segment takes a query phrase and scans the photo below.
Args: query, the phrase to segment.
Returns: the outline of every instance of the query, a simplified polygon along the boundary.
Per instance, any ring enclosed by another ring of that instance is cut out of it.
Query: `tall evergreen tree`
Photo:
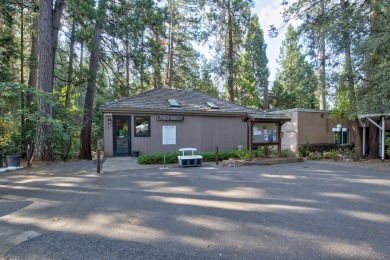
[[[244,45],[245,51],[242,56],[240,69],[243,74],[239,73],[236,82],[237,98],[241,104],[257,108],[267,109],[263,105],[268,102],[267,90],[268,84],[269,70],[267,66],[268,60],[266,54],[266,48],[267,46],[264,40],[264,35],[259,23],[257,15],[253,15],[250,21]]]
[[[248,25],[251,13],[250,8],[253,3],[253,0],[228,0],[224,1],[218,0],[209,0],[207,8],[209,10],[208,15],[207,24],[209,28],[208,33],[216,37],[215,50],[218,56],[216,63],[217,73],[226,79],[228,96],[230,101],[234,102],[235,98],[234,93],[234,72],[240,59],[238,54]]]
[[[317,92],[317,77],[316,77],[312,67],[305,59],[305,57],[301,52],[302,47],[299,43],[298,38],[298,34],[295,30],[292,25],[289,25],[286,35],[286,39],[283,41],[279,58],[279,64],[281,68],[277,73],[275,82],[272,89],[273,95],[276,100],[274,106],[284,109],[300,107],[299,108],[318,108]]]
[[[56,0],[53,9],[53,1],[41,0],[39,8],[39,48],[38,85],[41,90],[50,96],[53,92],[54,67],[55,55],[55,51],[57,47],[58,34],[60,27],[60,21],[65,1],[63,0]],[[38,108],[39,118],[36,132],[34,152],[34,159],[47,161],[54,160],[53,147],[53,126],[51,121],[53,113],[53,108],[49,101],[42,97],[39,97],[39,104]]]

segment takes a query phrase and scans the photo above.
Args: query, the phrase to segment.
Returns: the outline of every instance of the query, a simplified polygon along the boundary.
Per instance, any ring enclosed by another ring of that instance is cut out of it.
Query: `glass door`
[[[114,119],[114,156],[130,156],[131,154],[131,131],[130,133],[131,125],[131,117],[127,116],[114,116],[113,121]]]

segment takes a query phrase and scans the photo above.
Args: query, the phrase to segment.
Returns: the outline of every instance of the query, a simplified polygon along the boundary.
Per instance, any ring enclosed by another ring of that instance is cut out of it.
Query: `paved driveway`
[[[155,169],[151,168],[122,171],[108,171],[102,174],[96,174],[92,162],[81,162],[19,171],[0,175],[0,255],[10,259],[390,259],[390,172],[357,168],[336,164],[309,162],[270,166],[225,167],[212,165],[199,168],[185,168]]]

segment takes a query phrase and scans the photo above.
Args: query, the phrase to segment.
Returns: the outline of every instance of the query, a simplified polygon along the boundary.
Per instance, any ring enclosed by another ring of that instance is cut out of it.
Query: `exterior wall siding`
[[[326,112],[311,112],[295,110],[286,111],[287,116],[291,117],[291,122],[287,122],[281,126],[283,135],[282,142],[282,149],[288,149],[293,152],[297,152],[297,146],[306,144],[307,142],[311,144],[318,143],[334,143],[334,134],[331,130],[339,123],[344,127],[348,129],[350,134],[350,141],[353,142],[353,137],[351,129],[351,122],[342,120],[327,119],[328,115]]]
[[[184,121],[158,121],[156,115],[140,114],[133,114],[131,118],[131,141],[132,151],[140,151],[140,154],[172,151],[176,151],[181,148],[190,147],[197,148],[200,152],[215,151],[216,145],[221,150],[231,150],[236,149],[240,145],[247,147],[247,124],[243,122],[241,117],[217,117],[184,115]],[[150,129],[151,133],[150,137],[134,137],[134,116],[150,116]],[[107,119],[109,117],[105,116],[105,133],[104,137],[105,151],[105,156],[110,157],[114,155],[113,146],[113,129],[108,127]],[[176,126],[176,144],[168,145],[163,145],[163,126]]]
[[[324,112],[298,112],[298,145],[309,143],[334,143],[334,133],[332,132],[332,128],[335,128],[337,124],[341,124],[343,128],[347,128],[350,133],[350,141],[352,142],[353,138],[351,128],[351,123],[347,121],[331,119],[327,118],[328,114]]]

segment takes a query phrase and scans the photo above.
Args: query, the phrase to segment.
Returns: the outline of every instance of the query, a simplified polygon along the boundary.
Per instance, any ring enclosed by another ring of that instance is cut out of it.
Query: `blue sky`
[[[269,66],[271,74],[269,78],[270,81],[273,81],[278,68],[277,59],[279,55],[282,41],[283,41],[287,26],[281,29],[278,37],[274,38],[270,38],[268,35],[268,31],[271,24],[275,25],[278,28],[283,25],[283,21],[282,17],[283,7],[281,4],[282,0],[254,0],[255,5],[253,9],[253,13],[255,13],[259,16],[259,20],[261,27],[264,32],[264,37],[267,44],[267,56],[269,60],[268,66]],[[297,21],[292,21],[293,27],[297,26]]]

